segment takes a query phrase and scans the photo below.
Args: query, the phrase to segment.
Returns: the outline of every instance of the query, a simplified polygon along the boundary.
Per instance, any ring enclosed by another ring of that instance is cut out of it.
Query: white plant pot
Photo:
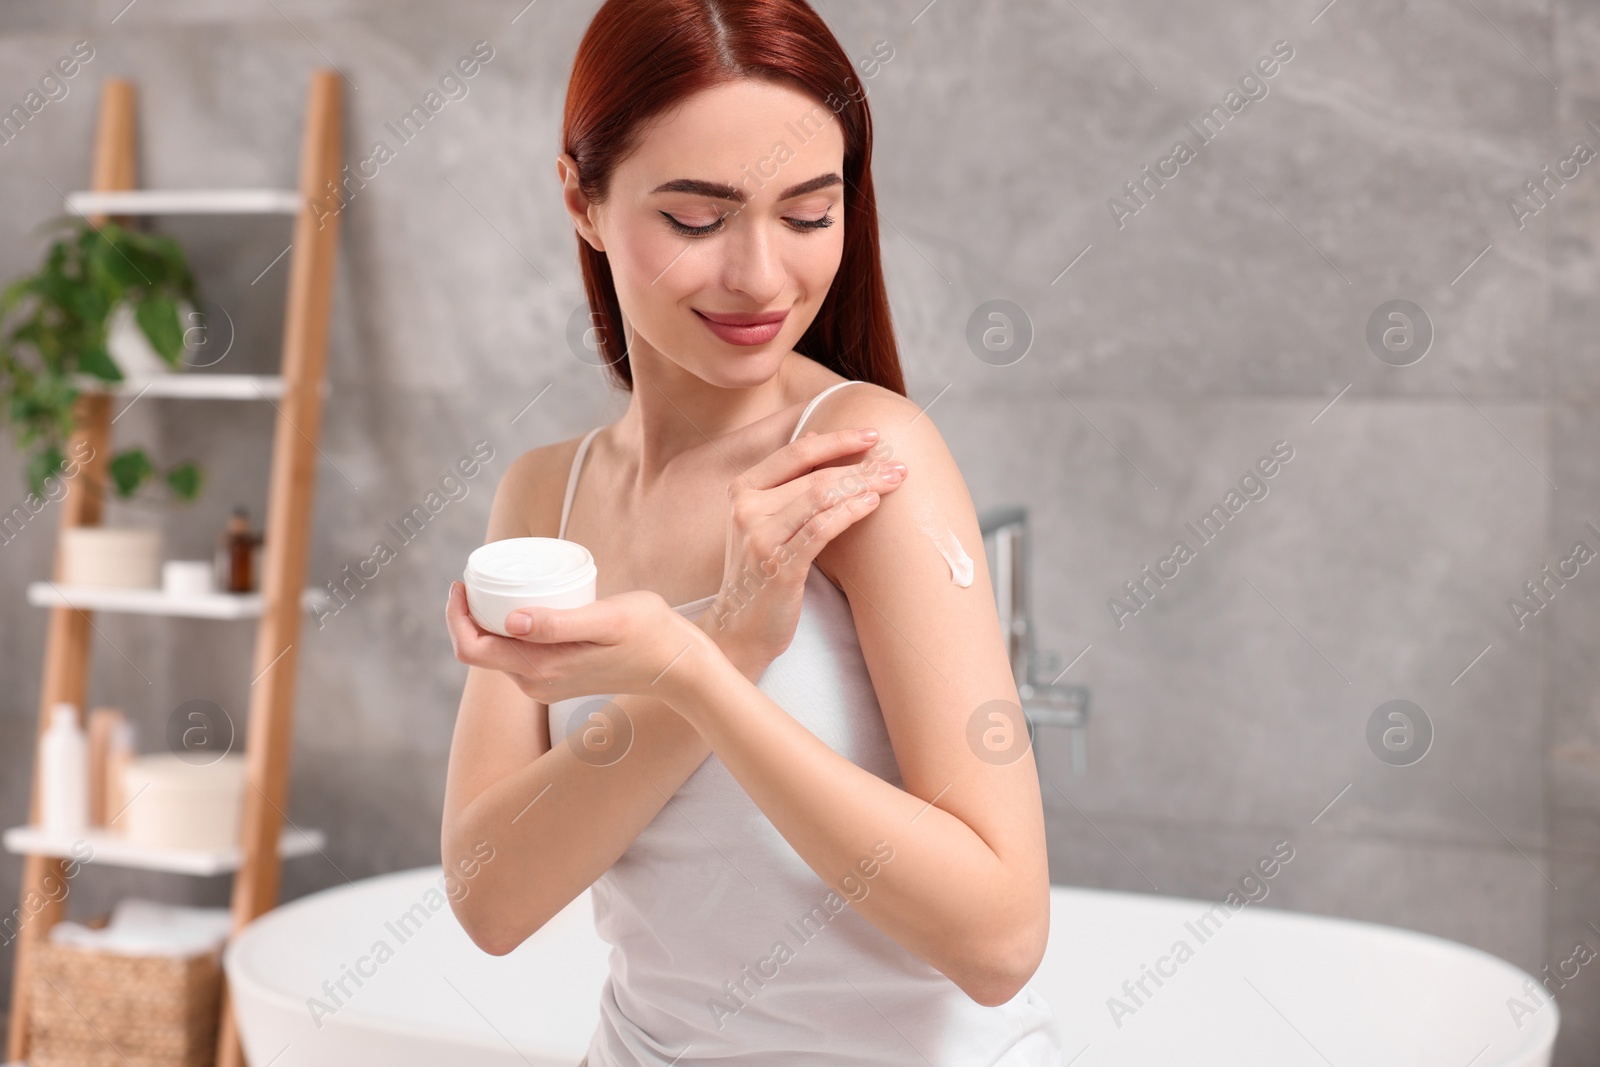
[[[70,585],[141,589],[160,588],[162,583],[161,569],[163,542],[162,530],[154,527],[117,527],[85,526],[66,529],[61,532],[60,546],[63,581]]]
[[[131,305],[122,301],[112,310],[107,323],[107,349],[126,379],[138,380],[167,375],[181,371],[182,365],[176,369],[169,365],[152,346],[137,322]],[[194,309],[188,302],[179,302],[178,310],[180,324],[189,322]],[[185,352],[193,351],[185,332]]]

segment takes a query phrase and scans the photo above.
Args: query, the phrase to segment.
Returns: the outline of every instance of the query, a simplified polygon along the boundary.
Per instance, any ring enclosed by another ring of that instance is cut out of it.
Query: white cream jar
[[[238,847],[246,780],[246,755],[231,752],[204,763],[189,761],[204,754],[196,750],[185,754],[163,753],[137,756],[123,767],[122,796],[137,798],[137,803],[129,801],[113,824],[127,842],[150,847],[220,851]]]
[[[470,613],[481,628],[510,638],[505,626],[507,616],[518,609],[533,607],[569,608],[583,606],[594,601],[597,569],[589,551],[578,543],[559,538],[519,537],[489,542],[470,553],[463,575]]]

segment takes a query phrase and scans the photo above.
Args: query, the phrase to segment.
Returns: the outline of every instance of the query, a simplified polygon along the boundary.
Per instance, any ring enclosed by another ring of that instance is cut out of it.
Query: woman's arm
[[[451,749],[441,841],[442,864],[461,887],[451,897],[453,911],[473,942],[493,956],[511,952],[609,869],[709,754],[709,746],[678,713],[658,699],[629,695],[614,697],[612,704],[626,715],[633,735],[625,759],[604,765],[588,762],[559,738],[553,747],[544,740],[546,705],[527,698],[502,673],[472,666],[462,699]],[[534,721],[539,721],[537,744],[528,735]]]
[[[903,486],[823,550],[817,560],[845,589],[905,787],[901,790],[837,754],[717,655],[686,657],[669,697],[793,848],[823,880],[838,889],[843,878],[869,889],[855,908],[895,940],[951,978],[979,1004],[996,1005],[1012,998],[1038,967],[1048,935],[1049,882],[1040,791],[990,585],[975,512],[959,470],[930,419],[908,400],[883,389],[845,390],[819,407],[814,428],[873,425],[911,473]],[[972,557],[972,583],[958,586],[936,541],[947,529]],[[880,862],[879,841],[893,851],[890,862]]]
[[[626,713],[634,735],[626,759],[607,765],[583,759],[558,737],[553,748],[548,737],[547,705],[526,695],[504,670],[469,665],[450,750],[441,835],[441,864],[456,881],[450,904],[464,930],[480,948],[496,956],[510,952],[607,870],[709,754],[709,747],[685,720],[659,699],[630,694],[612,701]],[[523,454],[504,474],[493,501],[486,541],[529,534],[525,522],[553,537],[557,518],[535,514],[536,500],[559,500],[559,492],[540,482],[565,469],[552,447]],[[463,604],[457,604],[451,627],[470,626]]]

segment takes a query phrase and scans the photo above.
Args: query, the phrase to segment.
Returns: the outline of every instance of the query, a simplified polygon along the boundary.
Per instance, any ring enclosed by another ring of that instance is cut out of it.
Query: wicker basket
[[[29,1067],[214,1067],[222,980],[220,949],[185,957],[122,955],[51,943],[46,936],[35,946],[30,1007]],[[87,925],[103,925],[105,917]]]

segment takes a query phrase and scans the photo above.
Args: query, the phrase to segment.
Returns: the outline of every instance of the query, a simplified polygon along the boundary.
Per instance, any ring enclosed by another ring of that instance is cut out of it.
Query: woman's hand
[[[699,654],[724,655],[748,677],[755,679],[793,640],[809,566],[827,543],[877,506],[877,495],[891,491],[902,482],[906,468],[873,446],[875,431],[839,431],[821,435],[810,433],[778,450],[748,470],[730,486],[730,507],[723,586],[697,623],[686,619],[655,592],[638,590],[603,598],[578,609],[532,608],[510,614],[506,628],[516,634],[518,617],[528,615],[532,627],[517,637],[504,637],[481,628],[469,612],[463,583],[451,582],[446,615],[454,653],[460,663],[506,672],[525,695],[547,704],[574,696],[640,694],[669,700]],[[819,464],[864,451],[868,454],[857,464],[819,468]]]
[[[447,602],[447,621],[456,658],[465,664],[507,672],[526,696],[544,703],[581,696],[635,694],[654,696],[670,703],[681,690],[687,672],[700,665],[698,656],[721,654],[706,632],[676,611],[656,592],[636,590],[605,597],[577,609],[527,608],[510,613],[505,628],[518,634],[520,620],[526,620],[529,628],[516,637],[504,637],[481,628],[469,613],[464,584],[452,581]]]
[[[888,460],[887,447],[874,447],[877,431],[866,429],[808,434],[784,446],[734,480],[729,487],[730,507],[722,588],[697,623],[747,677],[754,679],[790,645],[797,626],[805,582],[813,561],[827,543],[876,507],[879,495],[894,490],[904,478],[906,465]],[[819,464],[870,449],[857,464],[821,468]]]

